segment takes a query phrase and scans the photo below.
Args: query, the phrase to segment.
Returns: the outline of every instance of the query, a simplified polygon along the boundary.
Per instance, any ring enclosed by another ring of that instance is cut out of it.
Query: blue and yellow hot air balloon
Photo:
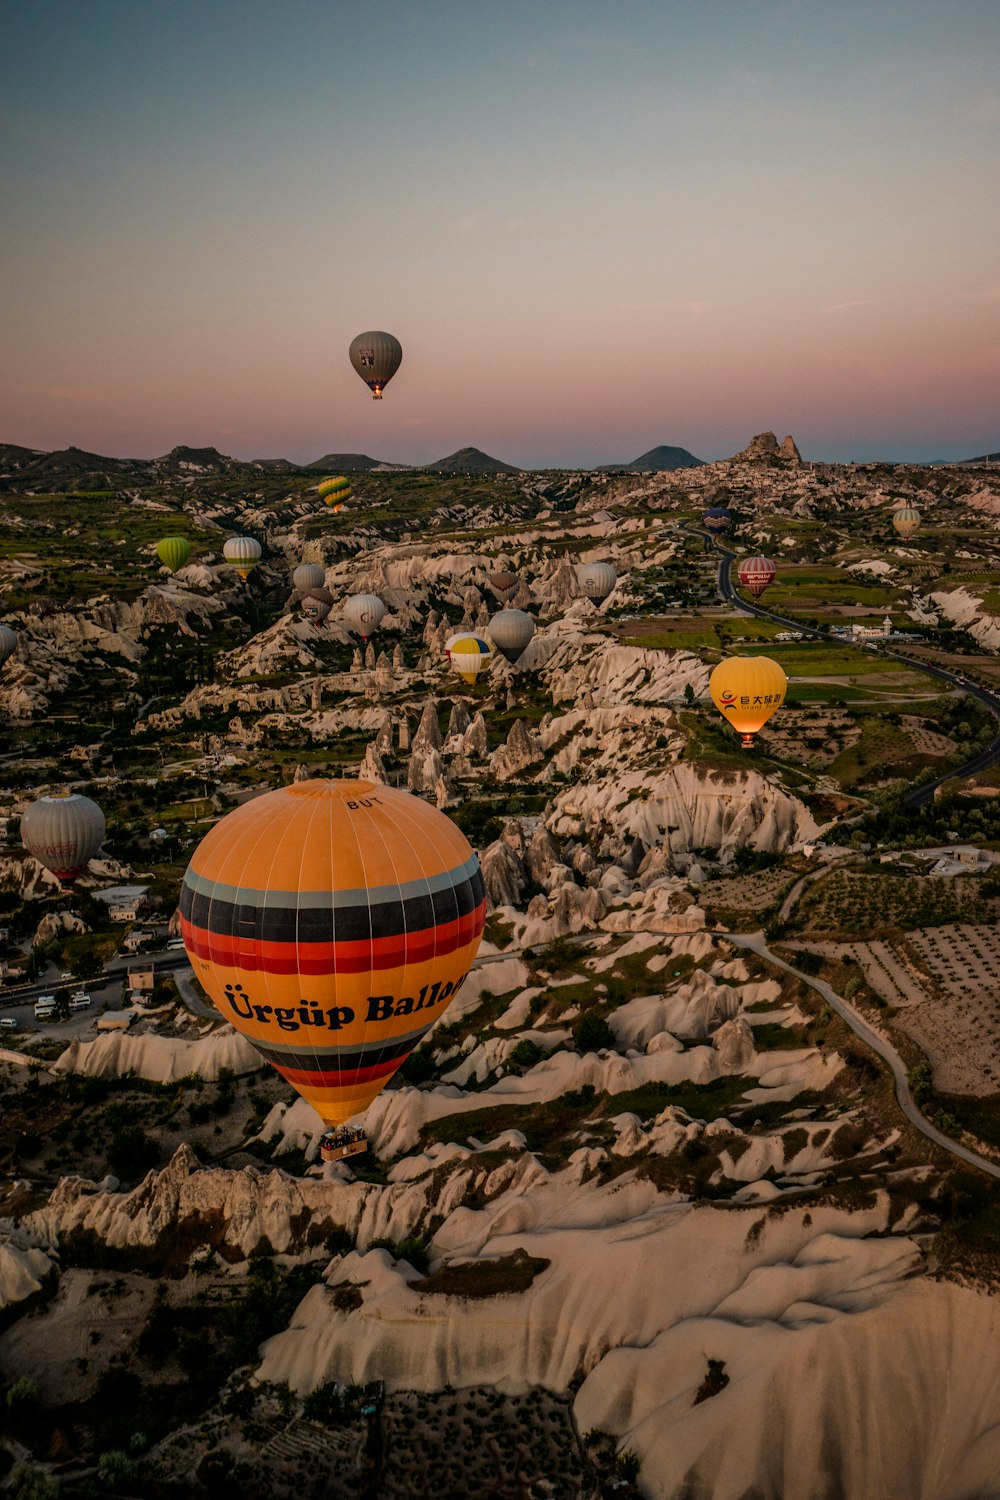
[[[197,847],[184,877],[180,901],[181,932],[197,978],[220,1011],[294,1087],[331,1127],[366,1109],[457,994],[478,950],[485,919],[484,887],[479,862],[462,833],[446,815],[412,794],[364,780],[309,780],[286,786],[238,807],[221,819]]]
[[[492,647],[484,638],[472,633],[459,633],[449,638],[444,647],[451,666],[470,686],[475,686],[479,673],[487,666],[493,655]]]

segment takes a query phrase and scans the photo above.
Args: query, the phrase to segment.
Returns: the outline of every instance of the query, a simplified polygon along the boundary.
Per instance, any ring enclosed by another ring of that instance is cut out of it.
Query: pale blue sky
[[[251,456],[315,457],[332,448],[421,463],[469,443],[514,462],[566,464],[629,458],[658,442],[680,443],[705,458],[731,453],[762,427],[793,432],[807,457],[962,457],[1000,443],[1000,282],[996,164],[1000,143],[999,6],[975,0],[955,4],[759,3],[749,0],[422,4],[231,0],[44,0],[5,6],[2,92],[5,151],[5,440],[150,455],[184,441]],[[369,326],[393,330],[404,344],[404,364],[382,403],[372,403],[345,360],[349,338]]]

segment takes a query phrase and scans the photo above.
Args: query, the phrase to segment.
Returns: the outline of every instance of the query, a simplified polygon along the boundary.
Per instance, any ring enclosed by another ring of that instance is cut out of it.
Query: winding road
[[[924,1116],[915,1103],[908,1082],[907,1069],[900,1055],[886,1038],[865,1021],[847,1001],[838,996],[825,980],[808,976],[771,952],[767,946],[762,933],[748,934],[721,931],[717,936],[755,953],[771,964],[798,978],[820,995],[862,1041],[887,1062],[892,1072],[896,1099],[904,1115],[917,1130],[951,1156],[1000,1180],[1000,1165],[966,1148],[943,1133]]]

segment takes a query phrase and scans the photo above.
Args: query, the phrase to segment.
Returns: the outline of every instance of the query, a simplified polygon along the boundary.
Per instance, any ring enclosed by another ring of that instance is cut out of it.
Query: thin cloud
[[[826,306],[820,310],[819,316],[824,317],[834,316],[852,309],[874,305],[871,299],[856,299]]]

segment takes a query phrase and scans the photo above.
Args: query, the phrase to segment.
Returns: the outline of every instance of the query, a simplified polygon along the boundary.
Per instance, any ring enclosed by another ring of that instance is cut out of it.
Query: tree
[[[578,1052],[598,1051],[604,1049],[613,1049],[615,1045],[615,1037],[607,1021],[595,1011],[591,1010],[584,1013],[575,1024],[573,1032],[574,1044]]]

